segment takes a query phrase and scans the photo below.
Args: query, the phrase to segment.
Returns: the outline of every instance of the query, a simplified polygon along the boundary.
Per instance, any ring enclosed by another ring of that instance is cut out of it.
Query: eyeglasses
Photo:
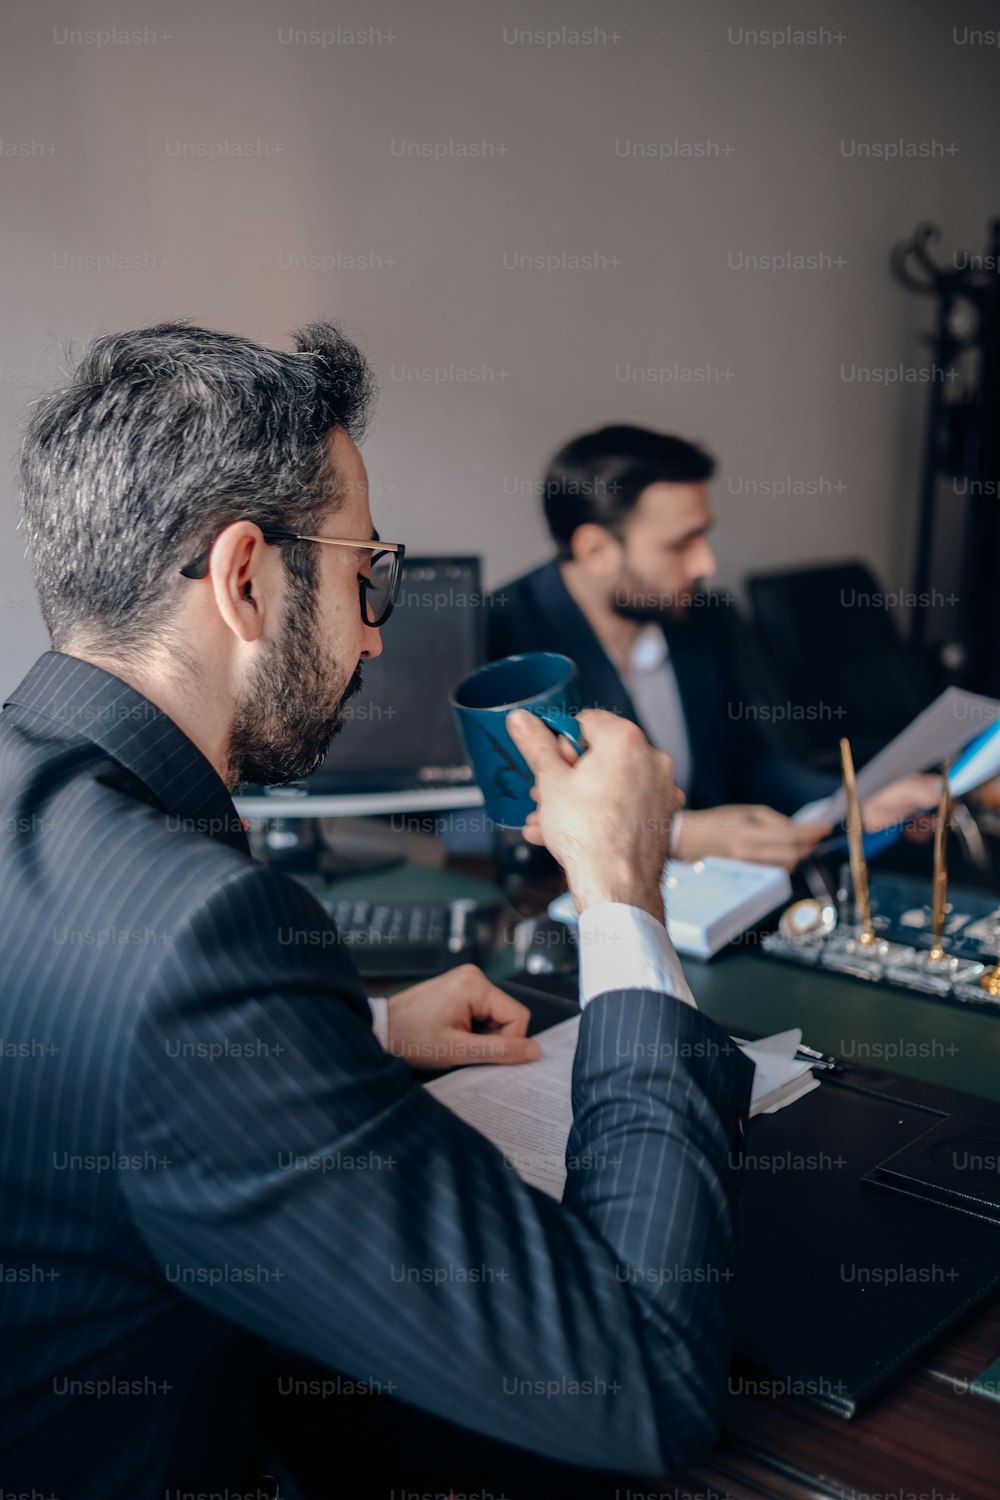
[[[363,622],[372,629],[381,626],[389,617],[397,598],[406,545],[375,540],[358,540],[325,537],[262,529],[263,539],[269,546],[301,541],[368,550],[372,552],[370,577],[359,576],[360,609]],[[202,579],[208,576],[211,547],[180,569],[181,576],[191,579]]]

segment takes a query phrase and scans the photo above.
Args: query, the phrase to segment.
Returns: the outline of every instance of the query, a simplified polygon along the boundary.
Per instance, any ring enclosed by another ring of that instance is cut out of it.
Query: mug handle
[[[576,718],[561,708],[546,705],[535,714],[556,734],[565,736],[577,751],[581,755],[588,747]]]

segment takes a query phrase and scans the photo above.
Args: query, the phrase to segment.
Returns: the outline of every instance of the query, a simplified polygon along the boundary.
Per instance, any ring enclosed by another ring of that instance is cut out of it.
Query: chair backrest
[[[786,746],[810,756],[829,751],[843,734],[850,738],[857,763],[864,761],[905,727],[935,696],[936,689],[900,635],[882,586],[864,562],[848,561],[747,577],[746,585],[758,645],[770,676],[787,698],[788,714],[778,722],[787,727]]]

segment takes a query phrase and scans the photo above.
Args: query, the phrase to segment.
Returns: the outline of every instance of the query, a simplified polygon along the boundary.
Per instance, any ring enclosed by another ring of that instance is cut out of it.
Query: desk
[[[795,1398],[734,1394],[728,1404],[725,1437],[706,1463],[682,1481],[652,1492],[679,1500],[832,1500],[996,1500],[1000,1492],[1000,1402],[968,1390],[969,1383],[1000,1354],[1000,1306],[998,1302],[967,1326],[867,1414],[849,1423]],[[839,976],[782,964],[744,944],[708,963],[685,961],[685,971],[700,1007],[729,1031],[767,1033],[798,1025],[810,1045],[877,1067],[1000,1102],[1000,1015],[968,1011]],[[447,899],[462,893],[498,899],[480,864],[472,890],[462,868],[432,870],[407,866],[349,883],[363,897]],[[509,954],[501,952],[486,967],[498,979],[510,970]]]
[[[731,1033],[769,1034],[800,1025],[805,1043],[838,1056],[1000,1102],[1000,1015],[948,1005],[932,999],[858,981],[851,977],[802,968],[770,958],[758,950],[751,935],[709,962],[684,958],[685,973],[700,1008]],[[453,860],[439,869],[410,863],[344,880],[344,890],[361,899],[448,901],[466,895],[483,902],[503,900],[501,891],[489,878],[489,862]],[[514,969],[511,949],[502,947],[483,965],[492,979],[503,979]],[[533,901],[534,909],[543,910],[546,896],[559,893],[556,886]]]
[[[996,1303],[865,1415],[849,1423],[792,1398],[760,1399],[740,1394],[729,1399],[724,1438],[709,1460],[683,1482],[664,1491],[664,1497],[702,1496],[702,1500],[761,1500],[762,1496],[783,1500],[877,1500],[995,1500],[1000,1489],[1000,1403],[968,1391],[967,1384],[1000,1352],[1000,1306]]]
[[[731,1033],[739,1035],[741,1026],[763,1035],[800,1025],[806,1044],[841,1057],[1000,1102],[1000,1007],[996,1014],[959,1007],[839,975],[785,963],[744,947],[737,947],[711,961],[684,960],[685,973],[700,1008]]]

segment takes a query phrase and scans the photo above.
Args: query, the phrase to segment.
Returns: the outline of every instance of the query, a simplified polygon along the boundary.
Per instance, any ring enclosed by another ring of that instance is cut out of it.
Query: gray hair
[[[375,399],[375,379],[362,353],[333,323],[315,322],[294,335],[295,354],[275,351],[243,338],[178,322],[101,336],[87,347],[65,386],[42,395],[28,411],[20,465],[22,512],[43,616],[55,649],[80,636],[121,656],[148,646],[171,609],[178,569],[205,549],[226,525],[245,516],[266,528],[309,532],[342,496],[324,438],[337,426],[357,440],[363,433]],[[314,581],[314,549],[302,544],[282,549],[287,567],[306,587]]]

